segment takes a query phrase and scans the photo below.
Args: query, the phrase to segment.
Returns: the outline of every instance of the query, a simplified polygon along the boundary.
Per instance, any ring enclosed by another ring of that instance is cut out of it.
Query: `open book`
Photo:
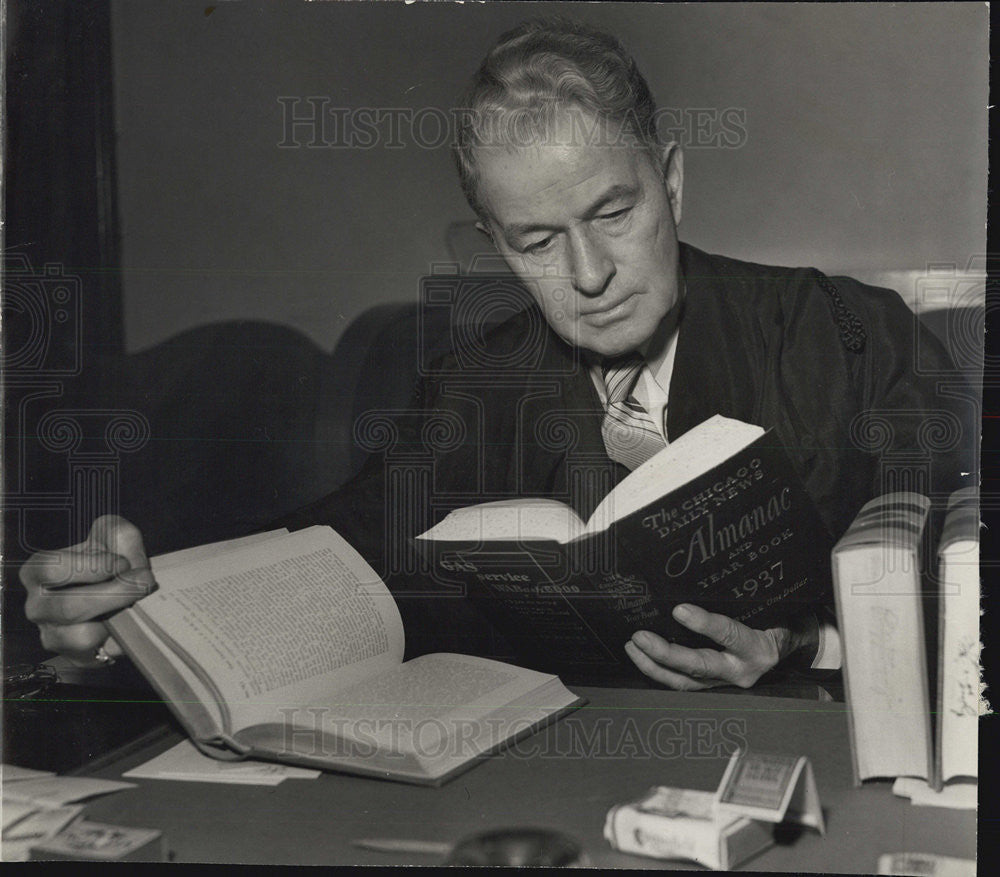
[[[717,415],[681,436],[622,480],[584,522],[570,507],[550,499],[515,499],[457,509],[416,539],[431,561],[437,582],[460,585],[487,613],[526,662],[594,675],[596,665],[629,667],[622,647],[634,631],[646,628],[682,645],[716,645],[674,622],[670,612],[677,603],[691,602],[761,630],[830,598],[829,551],[833,543],[773,432]]]
[[[290,534],[284,530],[153,558],[151,564],[159,589],[107,621],[114,637],[155,687],[203,751],[221,758],[250,757],[433,785],[474,764],[476,759],[556,718],[581,703],[556,677],[485,659],[454,654],[429,654],[403,663],[404,633],[398,609],[387,588],[360,555],[330,527],[312,527]]]
[[[937,576],[923,566],[930,502],[914,493],[889,493],[865,505],[833,552],[832,562],[839,627],[844,649],[844,674],[849,713],[855,782],[875,777],[919,776],[939,790],[948,779],[977,776],[979,698],[980,694],[979,639],[978,497],[975,489],[957,491],[951,498],[938,551]]]

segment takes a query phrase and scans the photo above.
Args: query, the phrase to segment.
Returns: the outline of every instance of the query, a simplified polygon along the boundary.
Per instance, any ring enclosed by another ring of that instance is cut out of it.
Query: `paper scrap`
[[[59,808],[36,810],[4,830],[0,850],[0,861],[25,861],[29,859],[31,849],[38,844],[52,838],[79,816],[84,808],[81,804]],[[11,805],[5,802],[4,807],[5,811]]]
[[[895,795],[910,799],[914,806],[933,806],[951,809],[976,810],[978,806],[978,783],[974,781],[958,781],[947,783],[941,791],[935,790],[923,779],[911,777],[898,777],[894,783],[892,790]]]
[[[159,779],[204,782],[233,783],[255,785],[276,785],[287,779],[314,779],[320,775],[320,771],[274,763],[249,760],[239,761],[225,761],[212,758],[202,754],[189,740],[185,740],[143,764],[124,773],[123,777],[138,779]]]
[[[55,776],[55,772],[37,770],[3,763],[0,767],[0,779],[4,783],[17,782],[30,779],[37,779]]]
[[[922,853],[895,853],[881,855],[878,860],[877,875],[905,875],[909,877],[976,877],[976,862],[972,860]]]
[[[0,816],[2,816],[2,828],[5,832],[8,828],[37,810],[38,808],[30,803],[13,801],[4,799],[0,807]]]
[[[84,805],[69,805],[62,807],[39,810],[19,821],[3,833],[3,841],[12,841],[27,840],[38,841],[53,836],[61,830],[80,814],[84,810]]]
[[[10,787],[4,789],[4,799],[34,804],[40,807],[53,808],[94,797],[129,788],[134,788],[135,784],[109,780],[78,777],[55,776],[21,781]]]

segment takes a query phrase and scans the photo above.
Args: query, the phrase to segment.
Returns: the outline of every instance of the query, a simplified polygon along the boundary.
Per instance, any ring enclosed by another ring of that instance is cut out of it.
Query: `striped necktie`
[[[606,410],[602,425],[602,434],[607,452],[609,457],[633,470],[667,445],[647,411],[637,402],[632,393],[645,362],[642,356],[637,353],[633,353],[605,361],[601,368],[606,390]]]

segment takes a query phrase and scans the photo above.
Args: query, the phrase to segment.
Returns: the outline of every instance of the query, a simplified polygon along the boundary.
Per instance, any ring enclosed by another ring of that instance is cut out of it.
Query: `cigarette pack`
[[[659,786],[654,788],[641,800],[611,808],[606,819],[604,835],[612,847],[623,852],[663,859],[682,859],[696,862],[710,869],[731,870],[773,844],[773,825],[753,820],[744,816],[718,812],[715,793]]]

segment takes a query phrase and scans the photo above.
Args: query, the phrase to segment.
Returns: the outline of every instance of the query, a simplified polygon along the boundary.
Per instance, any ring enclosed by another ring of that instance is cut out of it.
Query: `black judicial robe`
[[[978,406],[940,342],[924,329],[897,294],[846,278],[828,278],[814,269],[771,267],[711,255],[681,244],[681,266],[686,288],[667,412],[667,437],[676,438],[715,413],[775,429],[831,534],[838,539],[865,501],[887,490],[915,489],[939,502],[972,478],[978,429]],[[373,455],[359,475],[331,495],[281,522],[288,527],[328,522],[366,557],[397,595],[407,628],[408,654],[446,648],[491,654],[504,651],[468,609],[449,599],[419,594],[429,586],[417,577],[411,539],[456,507],[516,496],[551,496],[573,505],[584,518],[626,470],[606,458],[600,433],[602,407],[581,355],[548,329],[539,310],[528,310],[512,318],[488,335],[488,357],[447,356],[418,389],[413,414],[396,419],[384,451]]]

